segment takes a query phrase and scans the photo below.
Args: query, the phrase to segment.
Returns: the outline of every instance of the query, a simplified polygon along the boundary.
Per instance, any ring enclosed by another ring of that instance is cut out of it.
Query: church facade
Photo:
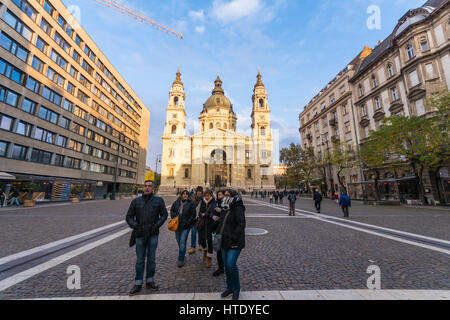
[[[186,136],[186,95],[181,77],[179,69],[175,80],[170,91],[165,128],[162,138],[163,144],[162,167],[160,193],[172,193],[179,190],[193,188],[200,186],[213,189],[230,188],[237,190],[275,190],[273,167],[273,141],[270,118],[270,110],[268,102],[268,96],[259,71],[252,95],[252,136],[248,137],[236,132],[236,126],[237,118],[230,101],[225,95],[221,79],[217,75],[211,97],[204,103],[199,119],[199,132],[190,136]]]

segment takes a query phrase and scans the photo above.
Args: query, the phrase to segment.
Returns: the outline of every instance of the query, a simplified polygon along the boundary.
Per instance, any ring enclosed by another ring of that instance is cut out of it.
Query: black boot
[[[159,290],[159,286],[156,285],[155,282],[150,282],[146,284],[146,288],[149,290],[153,291],[157,291]]]
[[[232,301],[236,301],[239,300],[240,291],[235,291],[234,293],[233,291]]]
[[[234,293],[233,292],[232,290],[227,290],[225,291],[221,294],[222,299],[223,298],[225,298]]]
[[[136,295],[141,291],[142,287],[142,285],[135,285],[131,291],[129,293],[130,296],[132,296]]]
[[[213,273],[214,278],[215,277],[217,277],[223,274],[224,274],[224,270],[219,269],[217,270]]]

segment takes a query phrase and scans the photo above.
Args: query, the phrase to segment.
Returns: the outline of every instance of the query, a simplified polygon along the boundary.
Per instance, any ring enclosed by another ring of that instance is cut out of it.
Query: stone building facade
[[[435,111],[428,104],[428,99],[434,94],[442,94],[450,91],[450,0],[429,0],[421,7],[407,12],[398,22],[392,33],[384,41],[380,41],[370,54],[360,60],[353,74],[349,76],[350,99],[353,106],[352,110],[355,121],[350,122],[356,143],[360,145],[369,139],[371,130],[377,130],[384,118],[392,115],[419,116],[428,117]],[[382,188],[380,192],[384,200],[405,200],[418,198],[416,182],[410,171],[406,168],[396,176],[386,170],[382,172]],[[425,179],[428,199],[430,203],[436,201],[450,203],[449,167],[445,166],[436,172],[426,172]],[[355,198],[370,197],[373,176],[368,172],[362,172],[359,176],[347,180],[347,187]],[[308,143],[308,137],[314,137],[314,131],[308,136],[309,131],[304,127],[305,122],[301,126],[302,140],[304,145]],[[305,110],[300,116],[300,121],[305,118]]]
[[[270,119],[270,110],[268,100],[268,95],[259,73],[252,97],[252,136],[248,137],[236,132],[236,126],[237,118],[231,103],[225,94],[220,77],[215,80],[215,86],[211,96],[205,103],[199,118],[199,124],[200,132],[190,136],[186,135],[186,96],[179,69],[177,75],[170,92],[166,123],[163,137],[162,178],[160,193],[170,193],[183,189],[190,189],[199,186],[216,189],[225,187],[240,190],[274,190],[273,160],[273,142]]]

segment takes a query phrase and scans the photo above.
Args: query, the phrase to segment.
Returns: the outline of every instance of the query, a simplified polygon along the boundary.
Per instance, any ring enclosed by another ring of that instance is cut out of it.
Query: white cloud
[[[198,33],[203,34],[205,31],[205,27],[203,26],[197,26],[196,28],[195,26],[195,31]]]
[[[200,10],[198,11],[189,11],[189,15],[191,19],[196,20],[204,21],[203,20],[205,19],[204,10]]]
[[[260,10],[262,6],[261,0],[234,0],[226,2],[222,0],[214,0],[213,5],[213,13],[215,17],[224,22],[228,22],[238,20],[242,18],[250,16]]]

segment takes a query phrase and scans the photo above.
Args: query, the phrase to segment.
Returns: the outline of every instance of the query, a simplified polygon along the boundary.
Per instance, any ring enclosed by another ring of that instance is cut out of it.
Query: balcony
[[[329,125],[333,127],[335,127],[337,124],[338,123],[336,119],[333,119],[329,121]]]
[[[340,137],[337,135],[335,135],[331,137],[331,141],[335,143],[335,142],[339,142],[340,141]]]
[[[307,139],[311,141],[312,139],[312,135],[311,134],[307,134],[306,137]]]
[[[365,115],[361,117],[360,124],[363,127],[367,127],[370,123],[370,121],[367,115]]]

